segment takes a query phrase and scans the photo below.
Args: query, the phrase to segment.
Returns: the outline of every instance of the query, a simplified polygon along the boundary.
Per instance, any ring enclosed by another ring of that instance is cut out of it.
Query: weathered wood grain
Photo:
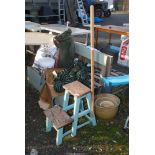
[[[53,108],[45,110],[44,113],[46,116],[47,117],[52,121],[54,127],[57,129],[61,128],[71,123],[72,121],[72,120],[68,114],[64,111],[63,110],[62,108],[58,106],[54,106]]]

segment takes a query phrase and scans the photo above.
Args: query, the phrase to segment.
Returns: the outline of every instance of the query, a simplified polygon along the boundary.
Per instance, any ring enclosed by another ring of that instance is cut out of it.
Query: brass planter
[[[103,119],[101,120],[109,121],[113,119],[114,119],[115,115],[116,116],[118,109],[118,107],[120,103],[120,100],[116,95],[104,93],[96,96],[95,105],[95,114],[98,119]]]

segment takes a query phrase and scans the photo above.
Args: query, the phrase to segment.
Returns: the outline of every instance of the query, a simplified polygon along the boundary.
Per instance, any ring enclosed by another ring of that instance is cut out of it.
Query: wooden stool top
[[[75,81],[73,82],[65,85],[62,87],[74,96],[79,97],[80,97],[86,94],[91,91],[90,88],[87,87],[80,82],[79,81]]]
[[[63,110],[62,108],[58,106],[54,106],[53,108],[48,109],[45,111],[44,112],[44,113],[46,116],[47,117],[52,121],[53,125],[56,129],[62,128],[62,127],[71,123],[72,121],[72,120],[68,114],[64,111]]]

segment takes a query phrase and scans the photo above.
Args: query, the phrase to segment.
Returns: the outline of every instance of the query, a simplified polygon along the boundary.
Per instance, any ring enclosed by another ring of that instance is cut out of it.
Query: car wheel
[[[111,12],[112,11],[108,10],[104,12],[104,16],[106,17],[110,17],[111,16]]]
[[[96,15],[94,16],[101,18],[103,14],[103,13],[102,9],[96,9],[94,14]]]

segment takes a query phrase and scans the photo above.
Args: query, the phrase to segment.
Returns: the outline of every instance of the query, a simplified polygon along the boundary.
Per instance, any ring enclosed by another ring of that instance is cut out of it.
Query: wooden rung
[[[103,86],[103,85],[94,81],[95,88],[96,86],[98,88]]]
[[[115,76],[119,76],[117,73],[113,72],[111,72],[110,75]]]
[[[118,76],[126,75],[127,74],[114,69],[111,70],[111,75]]]
[[[35,53],[31,51],[26,49],[26,52],[31,54],[35,56],[37,55]]]
[[[52,121],[53,125],[56,129],[58,129],[70,124],[72,121],[72,120],[68,114],[64,111],[63,110],[62,108],[56,105],[57,106],[55,106],[52,108],[45,111],[44,112],[46,116],[47,117]]]
[[[97,88],[104,86],[103,85],[95,81],[94,82],[94,87]],[[89,81],[90,83],[90,80]]]
[[[94,74],[94,78],[100,80],[101,79],[99,74]],[[90,75],[89,73],[88,75]]]

